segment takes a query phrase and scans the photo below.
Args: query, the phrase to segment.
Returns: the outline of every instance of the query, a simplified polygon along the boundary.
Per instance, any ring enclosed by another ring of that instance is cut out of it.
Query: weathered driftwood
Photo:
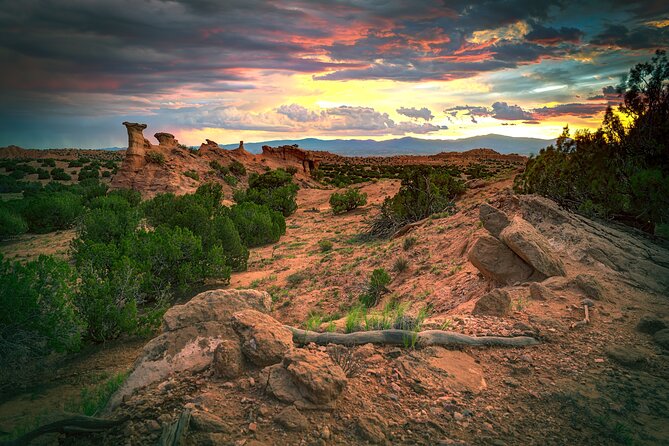
[[[44,434],[53,433],[79,434],[100,432],[119,425],[127,421],[127,418],[112,420],[78,415],[72,417],[44,425],[14,440],[6,442],[0,442],[1,446],[17,446],[28,445],[36,438]]]
[[[184,409],[176,421],[164,427],[159,442],[159,446],[178,446],[183,445],[188,432],[191,418],[191,411],[188,409]]]
[[[449,331],[435,330],[429,330],[418,332],[395,329],[368,331],[363,331],[345,334],[332,332],[322,333],[295,328],[290,326],[285,326],[293,332],[293,341],[298,344],[315,343],[321,345],[331,344],[358,345],[370,343],[374,344],[424,346],[434,345],[447,346],[487,346],[520,347],[535,345],[540,343],[537,339],[525,336],[510,337],[488,336],[475,337]]]

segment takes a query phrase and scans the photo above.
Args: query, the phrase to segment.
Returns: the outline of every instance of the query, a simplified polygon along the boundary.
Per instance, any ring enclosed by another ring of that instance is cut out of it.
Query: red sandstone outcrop
[[[124,170],[130,170],[135,171],[143,167],[146,163],[145,157],[147,152],[151,147],[150,143],[143,135],[143,130],[147,128],[146,124],[123,122],[123,125],[127,128],[128,136],[128,147],[122,168]]]
[[[320,162],[319,158],[315,156],[310,152],[299,148],[298,145],[286,145],[274,148],[269,146],[262,146],[263,156],[277,156],[284,160],[291,161],[301,162],[304,172],[311,172],[316,169],[317,169]]]
[[[199,150],[214,149],[219,149],[219,145],[214,141],[209,139],[205,139],[206,142],[201,144],[199,148]]]
[[[178,142],[172,134],[163,132],[158,132],[154,136],[159,142],[159,146],[170,148],[174,148],[178,147]]]

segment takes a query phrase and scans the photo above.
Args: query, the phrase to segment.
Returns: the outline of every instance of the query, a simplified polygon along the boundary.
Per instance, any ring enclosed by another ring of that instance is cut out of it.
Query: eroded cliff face
[[[312,154],[295,146],[263,149],[263,154],[255,155],[245,150],[242,140],[238,148],[229,150],[219,146],[215,141],[208,139],[202,143],[197,151],[191,150],[180,144],[172,133],[160,132],[153,134],[159,144],[153,144],[143,136],[143,131],[147,128],[147,124],[124,122],[128,135],[128,147],[122,166],[112,180],[111,187],[116,188],[129,188],[137,190],[147,197],[163,192],[184,193],[192,192],[204,181],[216,181],[221,183],[227,196],[232,196],[232,187],[223,180],[224,175],[212,168],[211,163],[215,161],[224,166],[229,165],[233,160],[243,163],[249,172],[263,173],[267,167],[275,169],[301,166],[303,174],[299,174],[297,179],[303,186],[314,181],[309,178],[309,173],[317,167],[318,161]],[[244,187],[248,177],[239,177],[239,187]]]
[[[300,148],[296,145],[287,145],[278,147],[262,146],[263,156],[272,156],[279,157],[283,160],[297,162],[301,164],[304,172],[308,172],[310,173],[317,169],[320,161],[319,159],[309,152]]]

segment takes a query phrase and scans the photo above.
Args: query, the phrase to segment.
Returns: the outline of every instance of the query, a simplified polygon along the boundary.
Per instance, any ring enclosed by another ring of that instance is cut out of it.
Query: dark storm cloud
[[[578,43],[584,35],[584,32],[577,28],[571,27],[564,27],[556,28],[543,26],[539,24],[534,24],[532,31],[525,35],[525,37],[528,41],[548,45],[553,45],[565,42]]]
[[[585,118],[591,117],[605,110],[605,105],[599,104],[577,103],[569,103],[567,104],[561,104],[550,107],[544,107],[533,109],[532,112],[537,119],[564,116],[570,115]]]
[[[633,49],[653,49],[669,45],[669,27],[660,28],[647,26],[640,26],[631,29],[624,25],[618,24],[610,24],[600,33],[595,36],[589,43],[602,46],[609,46]]]
[[[487,116],[533,122],[521,116],[532,111],[514,109],[514,103],[523,103],[519,96],[556,84],[567,85],[586,97],[596,94],[609,102],[611,94],[596,92],[602,85],[615,84],[613,77],[625,71],[634,63],[644,60],[656,47],[669,45],[669,28],[653,21],[667,19],[666,1],[597,0],[590,2],[571,0],[447,0],[279,0],[0,0],[0,108],[17,115],[46,117],[79,116],[83,120],[98,116],[153,116],[169,121],[183,105],[169,104],[196,94],[218,98],[211,103],[210,122],[229,122],[245,129],[255,128],[239,110],[222,105],[262,85],[273,74],[310,74],[317,80],[381,79],[411,82],[456,80],[484,74],[494,95],[475,102],[489,104],[492,97],[506,98],[506,109],[470,110],[468,119]],[[371,120],[374,131],[400,132],[411,127],[415,133],[436,131],[433,123],[392,123],[380,111],[340,110],[326,115],[337,125],[365,130],[364,120]],[[316,118],[308,112],[286,106],[271,113],[293,123]],[[566,89],[544,97],[573,105]],[[268,120],[265,129],[282,131],[288,127],[285,122]]]
[[[316,79],[335,80],[358,79],[388,79],[410,81],[455,79],[565,56],[573,53],[584,34],[579,28],[570,26],[550,26],[549,22],[575,0],[558,0],[541,2],[525,0],[437,1],[428,0],[383,2],[345,0],[333,2],[323,0],[280,2],[253,0],[185,0],[173,1],[151,0],[137,2],[128,0],[67,1],[29,0],[18,2],[0,1],[0,63],[7,68],[0,76],[4,89],[59,91],[112,91],[124,94],[162,92],[188,85],[200,91],[234,91],[248,88],[258,75],[257,70],[276,70],[315,74]],[[595,45],[616,45],[634,49],[649,48],[667,41],[667,29],[640,26],[608,25],[591,38]],[[484,45],[471,45],[466,41],[475,33],[521,22],[529,22],[532,30],[521,40],[499,39]],[[600,1],[602,11],[612,4],[648,19],[649,11],[663,12],[659,2],[649,1],[623,6],[618,0]],[[246,82],[245,87],[235,88],[234,82]]]

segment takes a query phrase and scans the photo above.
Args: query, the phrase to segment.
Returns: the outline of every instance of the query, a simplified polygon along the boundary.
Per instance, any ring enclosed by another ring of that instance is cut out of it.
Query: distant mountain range
[[[326,140],[314,138],[308,138],[293,140],[273,140],[269,141],[244,143],[245,149],[253,153],[260,153],[264,144],[273,147],[287,145],[298,144],[300,148],[311,150],[322,150],[348,156],[380,156],[406,154],[435,154],[441,152],[457,152],[480,148],[489,148],[503,154],[513,153],[527,155],[531,153],[537,153],[541,149],[555,142],[556,140],[520,137],[515,137],[493,134],[450,140],[432,140],[409,137],[400,138],[382,141],[354,139],[342,139]],[[221,146],[227,149],[237,148],[239,144],[226,144]]]
[[[274,147],[280,146],[298,144],[300,148],[311,150],[322,150],[346,156],[380,156],[410,154],[435,154],[441,152],[457,152],[481,148],[489,148],[503,154],[515,153],[525,155],[535,153],[551,144],[555,143],[555,139],[544,139],[524,137],[515,137],[493,134],[448,140],[443,139],[433,140],[409,137],[398,138],[382,141],[355,139],[342,139],[326,140],[315,138],[276,140],[244,143],[245,149],[253,153],[261,153],[263,144]],[[238,147],[238,143],[220,145],[227,149],[233,149]],[[126,147],[107,147],[99,150],[124,150]]]

